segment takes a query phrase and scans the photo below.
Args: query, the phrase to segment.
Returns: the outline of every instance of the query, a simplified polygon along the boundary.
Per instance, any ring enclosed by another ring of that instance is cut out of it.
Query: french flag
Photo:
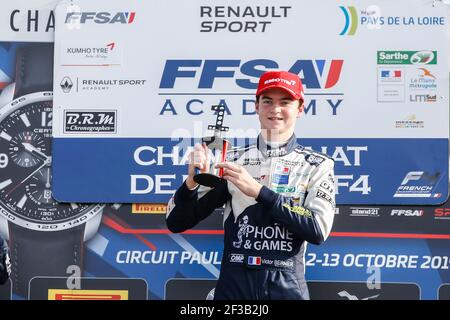
[[[261,265],[261,257],[252,256],[248,256],[248,265]]]
[[[400,70],[382,70],[381,72],[381,76],[384,78],[401,78],[402,74],[402,71]]]
[[[432,197],[437,198],[439,198],[443,195],[441,193],[437,193],[432,195],[434,196]]]

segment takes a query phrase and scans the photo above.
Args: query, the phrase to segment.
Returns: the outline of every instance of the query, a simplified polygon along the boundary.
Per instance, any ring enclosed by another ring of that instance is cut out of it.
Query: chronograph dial
[[[0,234],[10,242],[12,267],[11,277],[13,293],[27,298],[30,281],[34,276],[51,276],[58,277],[67,276],[67,269],[72,265],[82,269],[82,255],[84,242],[94,236],[100,224],[104,204],[68,203],[60,203],[53,198],[52,189],[52,137],[53,103],[52,83],[53,79],[53,43],[33,43],[24,45],[17,51],[16,66],[17,73],[15,82],[2,90],[0,101],[11,101],[0,107]]]

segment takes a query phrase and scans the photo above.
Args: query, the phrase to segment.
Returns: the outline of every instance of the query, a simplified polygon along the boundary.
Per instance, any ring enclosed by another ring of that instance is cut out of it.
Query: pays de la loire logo
[[[351,36],[355,35],[358,27],[358,15],[355,7],[353,6],[346,7],[342,6],[339,6],[339,7],[343,13],[345,18],[345,24],[343,29],[340,33],[341,36],[346,35]]]

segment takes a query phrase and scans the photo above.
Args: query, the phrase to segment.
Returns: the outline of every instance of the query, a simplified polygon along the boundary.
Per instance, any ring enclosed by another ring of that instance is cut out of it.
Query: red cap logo
[[[304,100],[304,93],[302,83],[298,75],[289,72],[283,71],[266,71],[260,78],[256,94],[258,96],[268,89],[273,88],[278,88],[283,89],[289,93],[295,100],[301,99]]]

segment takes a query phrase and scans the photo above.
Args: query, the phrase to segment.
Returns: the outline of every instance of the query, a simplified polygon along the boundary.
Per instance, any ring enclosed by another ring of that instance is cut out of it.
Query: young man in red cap
[[[284,71],[268,71],[261,76],[256,94],[256,109],[261,125],[261,131],[256,144],[233,150],[228,155],[229,161],[217,165],[224,170],[224,183],[212,189],[198,185],[193,179],[196,167],[202,170],[209,167],[209,157],[205,146],[196,145],[192,154],[187,178],[169,202],[166,220],[168,228],[173,232],[182,232],[194,226],[224,204],[224,248],[220,275],[215,291],[215,299],[309,299],[305,276],[304,254],[307,242],[320,244],[328,237],[333,221],[335,204],[333,160],[325,155],[307,149],[297,144],[294,132],[295,125],[304,108],[304,93],[301,81],[297,75]]]

